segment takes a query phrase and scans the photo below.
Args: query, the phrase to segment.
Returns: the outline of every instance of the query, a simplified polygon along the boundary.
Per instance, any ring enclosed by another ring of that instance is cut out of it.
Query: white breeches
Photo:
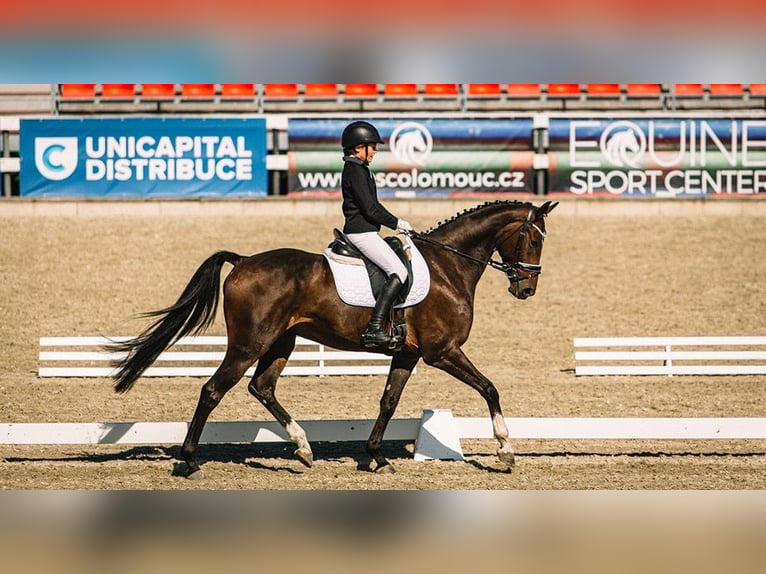
[[[387,276],[394,274],[398,275],[401,282],[405,283],[408,277],[407,269],[394,252],[379,234],[375,232],[368,232],[364,233],[346,234],[350,241],[368,258],[382,269],[383,269]]]

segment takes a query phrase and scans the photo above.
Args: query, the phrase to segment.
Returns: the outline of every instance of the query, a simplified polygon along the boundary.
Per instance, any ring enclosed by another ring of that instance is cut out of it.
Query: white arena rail
[[[766,440],[766,417],[700,418],[600,418],[546,417],[514,418],[505,418],[511,439],[605,440]],[[0,423],[0,444],[27,445],[119,444],[181,444],[189,426],[184,422],[105,422],[101,423]],[[442,459],[447,460],[463,460],[460,439],[494,439],[490,418],[454,417],[449,409],[425,409],[420,419],[391,419],[384,436],[385,440],[415,441],[414,460]],[[205,426],[200,443],[269,443],[289,441],[284,429],[275,421],[210,421]],[[353,420],[328,420],[298,421],[307,433],[309,441],[366,441],[375,421],[371,419]]]
[[[590,375],[766,375],[766,336],[736,336],[732,337],[625,337],[603,338],[574,338],[576,368],[576,376]]]
[[[112,341],[124,341],[132,337],[41,337],[39,343],[40,347],[38,377],[110,377],[114,371],[109,362],[125,355],[105,351],[102,347]],[[390,367],[391,357],[382,354],[362,352],[351,352],[332,349],[310,340],[298,337],[296,341],[296,347],[281,375],[288,376],[375,375],[388,374]],[[198,336],[182,338],[159,356],[155,364],[147,369],[142,376],[149,377],[210,377],[224,358],[226,338],[222,336]],[[253,375],[254,367],[245,372],[248,377]],[[186,350],[177,350],[178,346]]]

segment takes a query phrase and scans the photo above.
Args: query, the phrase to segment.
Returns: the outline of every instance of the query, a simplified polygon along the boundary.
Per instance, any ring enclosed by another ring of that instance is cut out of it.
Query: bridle
[[[542,271],[542,265],[527,263],[519,260],[522,243],[528,232],[530,227],[534,228],[541,236],[543,241],[548,235],[531,220],[535,209],[531,207],[519,231],[512,262],[508,263],[491,259],[487,262],[460,251],[453,247],[435,240],[426,235],[413,231],[404,231],[405,234],[416,239],[438,246],[457,255],[480,264],[503,272],[511,283],[517,283],[540,275]],[[496,244],[502,243],[511,236],[499,240]],[[525,271],[527,275],[520,275],[518,271]]]

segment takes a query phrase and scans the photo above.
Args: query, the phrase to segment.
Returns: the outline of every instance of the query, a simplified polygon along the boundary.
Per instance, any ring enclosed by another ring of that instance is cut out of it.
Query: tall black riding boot
[[[397,274],[392,274],[387,279],[379,294],[374,307],[371,320],[362,336],[362,341],[364,346],[369,348],[374,347],[387,347],[391,341],[391,336],[384,330],[384,325],[396,297],[403,285]]]

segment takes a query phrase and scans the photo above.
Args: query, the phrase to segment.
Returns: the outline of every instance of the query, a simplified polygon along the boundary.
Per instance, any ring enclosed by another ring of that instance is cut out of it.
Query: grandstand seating
[[[622,94],[620,84],[591,83],[586,85],[586,94],[590,97],[620,97]]]
[[[265,84],[263,93],[266,98],[292,98],[294,99],[298,97],[298,84]],[[313,86],[310,83],[309,86]]]
[[[480,110],[494,110],[503,109],[505,104],[505,99],[500,84],[465,84],[463,89],[464,95],[465,109],[469,111]]]
[[[727,108],[742,109],[749,108],[753,105],[750,101],[750,95],[746,89],[744,84],[709,84],[708,87],[710,101],[710,105],[719,108]]]
[[[766,109],[766,84],[597,84],[396,84],[386,84],[53,84],[52,105],[62,113],[84,113],[145,111],[149,112],[224,111],[276,112],[325,111],[403,111],[558,110],[562,111],[595,109],[636,110]]]
[[[702,84],[674,84],[673,92],[676,97],[694,97],[692,98],[703,97],[705,94],[705,90]]]
[[[385,84],[383,94],[386,97],[392,97],[396,98],[403,97],[416,97],[419,95],[418,84]]]
[[[196,98],[213,99],[216,95],[216,84],[181,84],[181,98]]]
[[[459,92],[458,88],[458,84],[424,84],[424,95],[428,97],[453,97],[457,96]]]
[[[539,98],[543,92],[540,84],[507,84],[506,88],[506,92],[509,97],[534,98]]]
[[[171,99],[175,98],[176,92],[176,84],[142,84],[141,97],[144,99]]]
[[[358,101],[359,109],[371,111],[406,111],[430,109],[428,105],[424,100],[418,84],[382,84],[382,92],[373,94],[373,87],[377,90],[376,84],[369,84],[367,88],[371,95],[364,97],[352,97],[346,101],[347,105]]]
[[[281,96],[268,97],[264,94],[263,103],[263,111],[268,112],[330,111],[359,110],[359,103],[345,103],[342,91],[343,84],[282,84],[280,88],[273,88],[272,93],[281,92]]]
[[[663,84],[648,84],[630,83],[624,85],[623,95],[617,107],[624,109],[645,110],[663,110],[664,102]],[[586,99],[590,100],[590,96]]]
[[[105,99],[114,99],[133,100],[136,96],[136,84],[102,84],[101,97]]]
[[[468,89],[467,93],[469,97],[499,97],[501,94],[500,84],[468,84]]]
[[[500,109],[522,111],[537,111],[561,109],[559,102],[553,100],[549,101],[544,93],[543,84],[533,84],[510,83],[500,86],[506,86],[496,108]]]
[[[96,84],[60,84],[60,94],[63,99],[94,99],[96,94]]]
[[[744,88],[742,84],[709,84],[709,91],[711,96],[718,96],[729,97],[733,96],[740,97],[744,95]]]
[[[326,99],[330,98],[335,99],[339,97],[339,91],[338,84],[304,84],[304,96],[308,98],[324,98]]]
[[[251,98],[255,96],[255,84],[221,84],[221,98]]]
[[[347,98],[376,98],[379,93],[377,84],[345,84],[345,88],[344,93]]]
[[[561,83],[557,84],[547,84],[547,93],[549,97],[560,98],[579,98],[581,95],[581,89],[580,84],[568,84]]]
[[[426,109],[450,111],[460,111],[463,106],[461,95],[460,84],[423,84],[423,107]]]
[[[670,105],[670,109],[689,109],[693,110],[704,109],[748,109],[754,107],[759,107],[759,99],[751,101],[745,89],[743,84],[674,84]]]
[[[652,84],[630,83],[626,85],[626,97],[658,97],[662,95],[662,84]]]

